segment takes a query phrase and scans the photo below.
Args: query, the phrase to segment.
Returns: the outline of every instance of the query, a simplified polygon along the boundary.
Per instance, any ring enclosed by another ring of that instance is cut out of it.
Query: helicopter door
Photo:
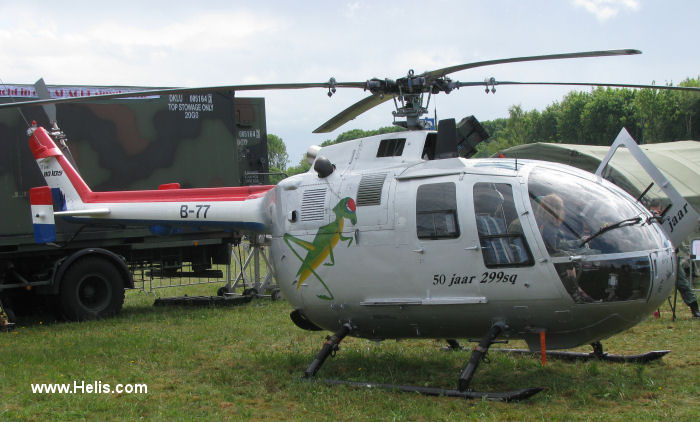
[[[653,198],[653,188],[659,189],[663,192],[659,206],[662,228],[675,247],[679,247],[684,239],[695,230],[700,220],[700,216],[688,202],[675,188],[644,153],[624,127],[620,132],[596,171],[596,175],[607,179],[619,185],[614,178],[615,171],[614,166],[610,164],[614,157],[629,155],[637,161],[652,181],[638,197],[641,202],[651,209],[659,197]],[[618,153],[619,147],[625,147],[627,152]]]
[[[512,289],[520,289],[526,286],[529,293],[538,296],[542,293],[531,268],[535,263],[525,234],[531,235],[531,229],[529,224],[521,222],[521,215],[524,215],[520,201],[516,204],[513,186],[509,183],[478,182],[473,187],[474,220],[476,224],[476,233],[478,237],[472,253],[481,255],[480,259],[475,260],[479,265],[472,266],[476,277],[472,282],[479,284],[480,290],[491,298],[512,296]]]
[[[463,272],[464,260],[455,253],[461,249],[461,229],[459,216],[463,202],[458,182],[448,178],[436,178],[427,180],[416,179],[398,183],[396,193],[395,209],[397,214],[396,225],[396,245],[402,252],[393,264],[401,272],[405,272],[405,279],[416,279],[421,281],[413,286],[411,295],[423,299],[429,300],[451,294],[450,282],[454,274]]]

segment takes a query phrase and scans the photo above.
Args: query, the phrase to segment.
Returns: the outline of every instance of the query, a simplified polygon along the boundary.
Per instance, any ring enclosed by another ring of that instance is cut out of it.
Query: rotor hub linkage
[[[337,82],[335,78],[333,77],[331,77],[328,83],[329,84],[328,91],[328,97],[332,97],[332,95],[336,93],[336,88]]]
[[[374,94],[382,95],[387,94],[402,95],[426,93],[437,94],[443,92],[448,94],[453,90],[459,88],[459,82],[453,81],[449,78],[445,77],[435,78],[430,78],[423,76],[414,76],[409,71],[409,76],[395,80],[374,78],[366,81],[364,89]]]

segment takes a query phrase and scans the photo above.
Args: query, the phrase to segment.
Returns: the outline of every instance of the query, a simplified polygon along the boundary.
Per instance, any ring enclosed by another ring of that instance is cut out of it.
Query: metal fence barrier
[[[153,261],[131,262],[129,267],[133,275],[135,288],[146,293],[158,295],[158,290],[208,284],[221,285],[217,290],[217,296],[234,296],[238,295],[279,298],[279,291],[274,276],[274,272],[268,256],[269,237],[262,235],[251,238],[232,248],[231,261],[228,265],[216,265],[209,268],[200,268],[188,262],[183,262],[175,257]]]

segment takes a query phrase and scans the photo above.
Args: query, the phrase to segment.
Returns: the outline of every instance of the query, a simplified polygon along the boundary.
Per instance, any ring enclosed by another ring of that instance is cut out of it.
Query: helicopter
[[[49,131],[34,124],[28,131],[30,148],[48,185],[30,190],[31,211],[37,242],[52,242],[56,217],[89,224],[112,223],[166,227],[220,227],[269,236],[273,270],[283,295],[293,307],[290,317],[300,329],[332,332],[303,376],[313,380],[329,355],[334,355],[346,335],[374,340],[431,338],[446,339],[453,348],[459,348],[458,338],[480,338],[454,389],[390,385],[331,380],[326,382],[414,391],[424,394],[511,401],[525,399],[541,391],[538,387],[502,392],[475,391],[470,383],[491,345],[501,339],[524,339],[530,350],[553,355],[621,361],[650,361],[669,351],[654,351],[630,357],[603,353],[600,341],[634,326],[651,314],[669,295],[677,275],[675,246],[697,225],[700,217],[643,155],[624,128],[611,149],[629,147],[671,201],[661,215],[651,214],[640,201],[600,176],[609,156],[594,174],[556,163],[510,159],[473,159],[476,144],[489,136],[473,116],[461,120],[443,119],[433,131],[421,120],[431,96],[465,87],[485,86],[487,93],[499,85],[528,84],[488,79],[482,82],[455,82],[446,75],[471,68],[519,62],[639,54],[639,50],[609,50],[493,60],[459,65],[417,74],[413,70],[397,80],[376,78],[361,82],[339,82],[245,85],[199,88],[178,88],[144,91],[140,95],[210,91],[214,89],[247,90],[325,88],[330,98],[338,88],[362,88],[371,95],[348,107],[314,131],[329,132],[373,107],[393,99],[396,106],[393,120],[407,131],[378,135],[324,147],[312,146],[307,153],[313,169],[270,186],[93,192],[55,142],[58,126]],[[20,102],[9,106],[47,104],[136,95],[132,93]],[[641,88],[652,86],[623,84],[531,82],[535,84],[614,86]],[[593,353],[550,352],[592,343]],[[653,86],[658,89],[700,90],[694,88]]]

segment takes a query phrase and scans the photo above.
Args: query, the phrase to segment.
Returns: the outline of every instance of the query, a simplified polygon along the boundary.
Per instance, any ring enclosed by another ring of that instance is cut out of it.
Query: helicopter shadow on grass
[[[478,369],[470,387],[477,391],[507,391],[531,387],[542,387],[545,391],[535,396],[542,400],[572,400],[582,405],[590,405],[592,400],[624,397],[631,398],[644,395],[648,389],[648,378],[653,376],[653,371],[662,370],[665,364],[661,361],[645,364],[619,364],[593,361],[589,362],[568,362],[551,360],[543,367],[538,357],[518,356],[505,353],[492,352]],[[316,376],[317,380],[338,380],[381,384],[404,385],[450,389],[456,388],[458,378],[469,358],[469,351],[441,351],[437,342],[433,348],[403,347],[404,351],[392,350],[381,350],[380,346],[362,350],[352,347],[341,347],[336,357],[328,360]],[[274,349],[253,357],[260,367],[275,368],[276,386],[287,385],[291,381],[302,380],[303,371],[314,358],[315,353],[298,353]],[[345,388],[337,385],[322,388]]]

